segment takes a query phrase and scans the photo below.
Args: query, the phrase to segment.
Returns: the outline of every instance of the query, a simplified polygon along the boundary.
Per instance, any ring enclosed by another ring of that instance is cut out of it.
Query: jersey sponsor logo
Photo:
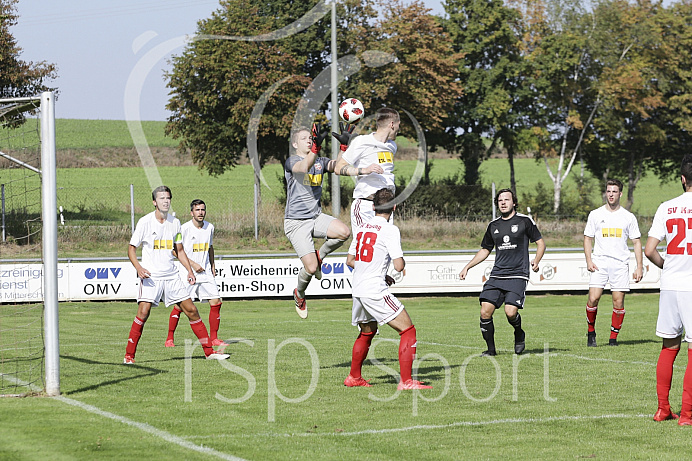
[[[622,228],[607,228],[603,227],[601,231],[602,231],[602,237],[607,238],[621,238],[622,236]]]
[[[321,174],[309,174],[304,176],[303,181],[303,185],[310,186],[321,186],[322,184],[322,176],[324,176],[320,173]]]
[[[511,232],[514,233],[518,232],[518,225],[512,225],[511,228]]]
[[[383,151],[377,153],[378,159],[379,164],[386,163],[393,163],[393,154],[390,152]]]
[[[153,250],[172,250],[173,248],[173,240],[157,240],[154,240]]]
[[[207,252],[209,249],[209,244],[207,243],[201,243],[197,244],[193,244],[193,253],[196,252]]]

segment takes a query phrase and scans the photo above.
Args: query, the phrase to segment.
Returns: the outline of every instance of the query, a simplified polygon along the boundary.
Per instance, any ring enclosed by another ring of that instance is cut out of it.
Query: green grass
[[[50,398],[1,399],[3,422],[0,434],[0,459],[215,459],[221,455],[199,453],[125,422],[145,424],[192,444],[246,459],[539,459],[673,459],[692,449],[688,431],[672,422],[656,423],[650,418],[656,408],[655,366],[661,342],[654,335],[658,298],[657,294],[629,294],[626,299],[627,314],[618,347],[586,348],[584,306],[586,296],[529,296],[522,314],[527,335],[527,354],[522,356],[513,379],[512,333],[499,311],[496,317],[496,338],[500,352],[495,361],[475,356],[485,348],[478,329],[477,297],[403,299],[418,331],[418,357],[435,354],[419,364],[419,378],[435,386],[433,390],[395,394],[396,380],[385,370],[368,363],[362,372],[373,388],[346,388],[341,384],[349,369],[351,348],[357,332],[350,324],[350,300],[310,300],[310,317],[303,322],[294,314],[291,300],[225,301],[220,334],[222,338],[244,338],[252,343],[234,342],[230,347],[232,370],[202,359],[199,347],[186,361],[184,341],[194,337],[184,321],[179,326],[174,350],[164,348],[168,309],[155,309],[146,325],[134,367],[121,365],[126,340],[135,310],[135,303],[63,303],[60,310],[61,390],[70,403]],[[385,325],[368,356],[397,371],[397,334]],[[269,389],[273,382],[285,398],[300,399],[307,391],[313,371],[320,370],[315,391],[301,402],[289,403],[275,396],[272,422]],[[687,360],[684,352],[677,363],[670,403],[679,409],[683,369]],[[599,344],[607,343],[610,298],[605,295],[597,325]],[[191,366],[190,401],[186,401],[186,366]],[[231,404],[215,398],[216,393],[239,402]],[[74,406],[75,402],[93,406],[93,412]],[[306,345],[314,347],[314,369]],[[248,378],[256,382],[255,392],[249,392]],[[270,368],[271,356],[276,358],[275,368]]]
[[[125,120],[92,120],[70,119],[56,119],[56,149],[85,149],[135,147]],[[166,122],[158,121],[141,121],[142,127],[149,147],[177,147],[178,141],[164,135]]]
[[[72,213],[82,210],[115,210],[123,213],[114,220],[122,222],[129,222],[129,184],[135,184],[135,205],[138,215],[150,211],[150,188],[144,168],[65,168],[57,171],[58,205]],[[218,212],[247,213],[253,211],[253,174],[251,165],[241,165],[218,177],[212,177],[195,167],[157,167],[162,182],[172,188],[174,196],[174,209],[184,211],[187,204],[194,198],[202,198],[207,202],[210,213]],[[678,195],[680,186],[674,179],[661,184],[658,177],[650,175],[643,178],[635,191],[633,211],[638,215],[652,216],[661,202]],[[531,159],[520,159],[515,162],[518,193],[532,193],[539,181],[552,190],[552,185],[543,165]],[[509,163],[503,159],[490,159],[483,163],[481,168],[483,184],[487,187],[494,181],[498,190],[509,185]],[[263,200],[270,204],[283,192],[281,182],[282,166],[277,163],[264,166],[263,175],[269,187],[262,186]],[[459,159],[435,159],[430,178],[437,179],[463,172],[463,165]],[[396,174],[403,178],[411,178],[417,163],[412,160],[397,161]],[[26,173],[21,170],[13,169],[2,171],[2,180],[8,184]],[[572,173],[566,182],[565,191],[574,191],[576,174]],[[595,204],[601,203],[600,192],[595,188],[591,197]],[[34,177],[28,180],[29,187],[37,189],[39,180]],[[12,209],[12,204],[8,204],[8,209]]]

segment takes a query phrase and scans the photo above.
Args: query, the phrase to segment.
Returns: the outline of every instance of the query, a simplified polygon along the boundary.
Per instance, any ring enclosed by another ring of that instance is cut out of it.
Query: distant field
[[[151,189],[143,168],[67,168],[58,170],[57,176],[58,194],[58,205],[69,211],[98,208],[114,209],[130,212],[129,184],[134,184],[136,213],[146,213],[150,207],[149,193]],[[251,165],[241,165],[219,177],[212,177],[195,167],[158,167],[158,172],[164,184],[170,185],[174,194],[174,208],[179,209],[194,198],[202,198],[210,203],[210,212],[220,211],[237,213],[250,212],[253,208],[253,174]],[[659,203],[680,194],[680,187],[675,179],[661,184],[658,177],[651,175],[643,178],[635,191],[634,213],[641,216],[653,216]],[[530,159],[517,159],[515,163],[518,194],[533,192],[539,181],[549,189],[553,188],[543,164]],[[487,187],[495,181],[497,189],[509,186],[509,168],[506,159],[488,159],[481,165],[482,183]],[[265,165],[263,175],[267,185],[262,187],[263,200],[267,203],[274,202],[282,193],[281,177],[283,168],[277,163]],[[434,159],[430,178],[437,179],[463,172],[463,163],[457,159]],[[399,177],[410,178],[415,169],[416,160],[401,160],[396,163],[396,172]],[[4,170],[1,177],[7,182],[24,173],[20,170]],[[576,174],[571,174],[565,184],[564,192],[574,191]],[[594,189],[591,197],[594,203],[601,203],[600,190]],[[342,185],[353,179],[343,177]]]
[[[70,119],[56,119],[56,149],[87,149],[104,148],[133,147],[133,142],[126,121],[116,120],[92,120]],[[164,136],[164,130],[166,122],[156,121],[142,121],[142,128],[150,147],[177,147],[177,142],[171,138]]]

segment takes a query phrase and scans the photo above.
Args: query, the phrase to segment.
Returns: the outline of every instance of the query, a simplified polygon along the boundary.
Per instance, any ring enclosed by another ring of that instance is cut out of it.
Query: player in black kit
[[[516,213],[517,199],[512,189],[502,189],[496,195],[495,202],[502,216],[490,222],[481,243],[481,248],[469,263],[460,271],[459,278],[464,281],[469,269],[484,261],[495,247],[496,253],[495,263],[488,280],[484,285],[479,298],[481,307],[480,326],[483,337],[487,344],[487,350],[482,353],[483,356],[496,356],[494,336],[493,312],[504,303],[507,319],[514,329],[515,342],[514,349],[516,354],[521,354],[525,348],[525,333],[521,326],[521,317],[518,310],[523,308],[526,287],[529,280],[529,265],[534,272],[539,271],[539,263],[545,252],[545,244],[539,231],[531,217]],[[535,242],[537,246],[536,257],[529,263],[529,242]]]

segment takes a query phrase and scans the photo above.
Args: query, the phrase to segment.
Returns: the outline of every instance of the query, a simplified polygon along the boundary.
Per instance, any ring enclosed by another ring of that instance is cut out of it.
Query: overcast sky
[[[195,34],[197,21],[209,17],[218,5],[218,0],[67,0],[53,1],[21,0],[18,4],[19,22],[11,31],[23,50],[22,59],[26,61],[47,61],[57,64],[59,77],[54,84],[60,92],[56,107],[56,117],[60,118],[124,120],[128,116],[142,120],[165,120],[169,114],[165,109],[168,97],[162,74],[171,53],[178,54],[182,51],[183,37]],[[424,0],[434,13],[443,14],[441,0]],[[137,111],[138,117],[130,116]]]

